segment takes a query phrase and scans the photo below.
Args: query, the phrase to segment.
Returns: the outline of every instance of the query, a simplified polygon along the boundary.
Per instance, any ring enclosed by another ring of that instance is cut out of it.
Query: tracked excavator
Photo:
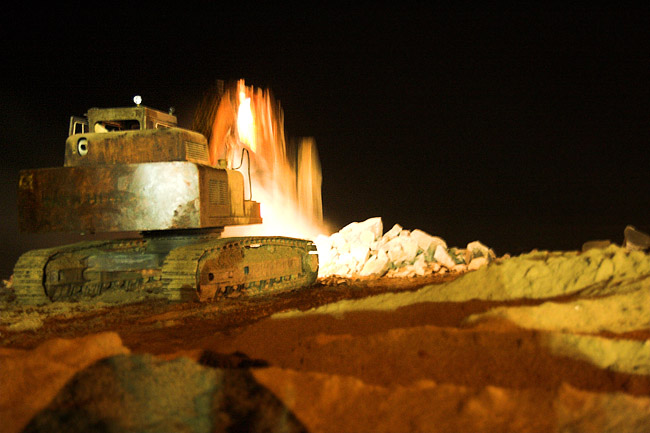
[[[29,169],[20,171],[18,201],[20,230],[32,233],[59,232],[106,235],[105,239],[86,241],[63,246],[29,251],[20,256],[14,268],[13,285],[17,301],[24,304],[44,304],[56,301],[72,301],[95,296],[110,290],[140,290],[174,301],[209,301],[228,296],[256,296],[308,287],[316,281],[318,270],[316,248],[311,241],[285,237],[220,237],[225,226],[261,223],[260,204],[245,195],[246,186],[250,187],[241,171],[230,168],[221,161],[215,165],[210,162],[207,138],[202,133],[178,127],[176,115],[144,106],[136,99],[136,106],[120,108],[91,108],[85,117],[71,117],[69,136],[65,142],[64,167]]]

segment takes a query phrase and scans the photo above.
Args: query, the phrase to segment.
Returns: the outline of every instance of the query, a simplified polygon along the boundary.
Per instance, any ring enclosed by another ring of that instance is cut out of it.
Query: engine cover
[[[242,174],[237,171],[217,168],[185,161],[62,167],[23,170],[20,174],[18,201],[20,229],[26,232],[54,232],[87,233],[195,229],[261,223],[259,203],[244,199],[244,183]]]

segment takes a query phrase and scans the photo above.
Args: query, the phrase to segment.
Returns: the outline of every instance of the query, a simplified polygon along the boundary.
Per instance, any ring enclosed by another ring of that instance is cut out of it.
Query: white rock
[[[466,271],[467,269],[467,265],[465,264],[456,264],[450,269],[454,271],[454,272],[458,272],[461,273]]]
[[[381,217],[375,217],[367,220],[360,224],[364,227],[364,231],[365,230],[371,231],[374,235],[374,239],[378,239],[382,236],[383,232],[383,225]]]
[[[368,259],[359,273],[359,275],[364,276],[368,276],[372,275],[379,276],[383,276],[388,270],[390,266],[390,261],[385,253],[372,256]]]
[[[437,245],[434,255],[434,259],[443,266],[448,269],[452,269],[456,264],[445,248],[441,245]]]
[[[428,262],[432,262],[435,260],[434,255],[436,250],[440,245],[446,252],[448,249],[446,242],[441,238],[433,236],[433,242],[431,242],[427,249],[423,250],[425,255],[425,257]]]
[[[354,268],[356,264],[356,261],[353,255],[349,252],[344,252],[346,253],[339,254],[337,261],[336,260],[337,265],[343,265],[348,267],[349,268]]]
[[[392,228],[383,235],[381,239],[382,243],[385,243],[389,241],[398,236],[403,229],[399,224],[395,224]]]
[[[479,241],[474,241],[467,244],[467,250],[471,252],[473,258],[476,257],[489,257],[490,249]]]
[[[369,248],[376,239],[376,238],[375,234],[371,231],[369,230],[365,230],[359,234],[359,244],[363,245]]]
[[[380,251],[384,251],[387,255],[392,263],[397,263],[397,260],[400,260],[403,254],[403,250],[400,244],[396,242],[391,241],[384,246]]]
[[[343,263],[337,263],[334,267],[332,272],[334,275],[347,276],[351,276],[352,272],[352,271],[348,265],[349,264]]]
[[[417,229],[412,231],[410,235],[412,239],[415,239],[418,245],[421,250],[426,252],[432,245],[442,245],[447,250],[447,245],[445,241],[439,237],[433,236],[421,230]]]
[[[380,217],[374,217],[362,222],[354,222],[349,224],[339,231],[340,234],[350,242],[354,242],[360,239],[362,233],[367,231],[371,233],[373,240],[378,239],[382,236],[383,229],[383,225]]]
[[[405,254],[404,262],[409,264],[414,262],[417,256],[418,252],[418,245],[416,241],[410,238],[405,238],[401,243],[403,249]]]
[[[382,242],[378,243],[376,250],[377,252],[382,251],[387,252],[394,246],[399,244],[399,241],[395,238],[386,242]]]
[[[480,268],[488,263],[488,258],[486,257],[477,257],[472,259],[467,268],[470,271],[476,270]]]
[[[319,235],[314,241],[318,251],[319,263],[325,264],[330,262],[335,252],[332,248],[330,236]]]
[[[413,265],[409,265],[393,270],[388,274],[392,277],[411,277],[415,275],[415,271]]]
[[[370,254],[370,251],[368,247],[363,245],[357,245],[352,247],[350,253],[356,263],[355,267],[361,268],[368,259]]]
[[[341,233],[335,233],[330,236],[331,246],[331,247],[339,252],[349,251],[349,247],[348,243]]]
[[[427,265],[423,255],[421,254],[417,256],[417,258],[413,264],[414,271],[416,275],[422,276],[426,274],[426,267]]]
[[[354,233],[357,229],[360,223],[358,222],[352,222],[345,226],[340,230],[337,233],[342,236],[347,237],[348,237],[350,233]]]
[[[397,267],[399,267],[404,264],[412,264],[416,257],[418,252],[418,245],[414,240],[407,236],[400,236],[395,238],[389,242],[389,248],[387,251],[388,256],[393,264]]]

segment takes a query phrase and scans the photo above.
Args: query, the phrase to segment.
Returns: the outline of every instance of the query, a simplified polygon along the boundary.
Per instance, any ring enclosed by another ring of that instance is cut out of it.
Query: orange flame
[[[254,153],[256,150],[256,129],[255,120],[251,108],[251,98],[246,96],[246,94],[243,90],[239,92],[239,106],[237,112],[237,131],[240,139],[243,144],[248,145]]]
[[[223,160],[228,168],[239,167],[244,149],[249,150],[251,169],[252,199],[260,202],[263,224],[259,225],[225,227],[224,236],[273,235],[314,239],[318,235],[329,231],[323,221],[321,191],[322,174],[314,139],[304,139],[298,143],[295,158],[288,158],[284,132],[283,113],[279,104],[275,102],[269,91],[246,86],[244,80],[238,80],[236,91],[228,91],[223,95],[214,120],[210,144],[211,162],[216,165]]]

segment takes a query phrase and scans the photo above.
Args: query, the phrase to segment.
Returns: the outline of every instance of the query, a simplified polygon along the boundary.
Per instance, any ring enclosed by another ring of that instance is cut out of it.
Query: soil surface
[[[410,278],[349,279],[330,277],[307,289],[252,299],[228,298],[209,304],[193,303],[175,304],[132,293],[117,304],[104,299],[42,307],[13,306],[10,289],[3,289],[3,317],[0,322],[0,372],[4,364],[3,389],[11,389],[0,401],[0,418],[14,419],[7,431],[44,431],[33,426],[45,425],[44,410],[51,414],[63,387],[70,396],[71,377],[101,359],[118,355],[153,355],[157,363],[187,358],[207,369],[245,369],[262,389],[269,391],[295,420],[299,431],[389,431],[648,431],[650,423],[650,325],[646,324],[650,303],[650,278],[645,274],[631,273],[622,265],[633,259],[631,269],[643,269],[647,254],[635,255],[613,248],[604,253],[588,282],[589,269],[579,270],[575,278],[550,280],[545,292],[537,282],[544,277],[533,266],[579,268],[578,264],[566,260],[581,260],[591,266],[597,254],[561,253],[512,258],[475,272]],[[47,373],[53,388],[34,400],[19,411],[9,400],[20,401],[21,392],[35,375],[27,371],[40,355],[50,360],[30,368],[46,370],[52,359],[61,359],[67,368]],[[495,271],[505,268],[510,276],[518,273],[507,266],[531,266],[525,272],[536,292],[521,295],[507,284],[526,285],[525,280],[495,277]],[[251,431],[292,431],[281,422],[270,430],[249,426]],[[220,431],[219,421],[211,418],[208,431]],[[9,377],[7,371],[21,371],[22,381]],[[560,280],[566,289],[557,289]]]
[[[307,310],[344,299],[359,299],[380,293],[413,291],[427,285],[445,282],[457,278],[460,274],[449,274],[410,278],[362,278],[354,279],[339,277],[320,278],[312,288],[252,298],[235,297],[222,299],[208,303],[195,302],[183,303],[172,303],[135,292],[111,294],[107,296],[73,303],[62,303],[39,307],[14,305],[12,301],[4,304],[7,311],[18,317],[38,317],[35,329],[26,329],[22,332],[2,332],[2,346],[10,348],[30,349],[51,338],[73,338],[95,333],[110,331],[117,332],[129,348],[157,354],[196,347],[191,343],[200,336],[231,332],[235,329],[247,326],[279,312],[295,309]],[[5,300],[11,301],[11,291],[3,287]],[[16,328],[17,323],[13,321],[6,329]],[[161,343],[158,352],[153,348],[157,341]],[[173,340],[172,335],[177,335],[178,341]],[[23,327],[30,328],[30,321]]]

